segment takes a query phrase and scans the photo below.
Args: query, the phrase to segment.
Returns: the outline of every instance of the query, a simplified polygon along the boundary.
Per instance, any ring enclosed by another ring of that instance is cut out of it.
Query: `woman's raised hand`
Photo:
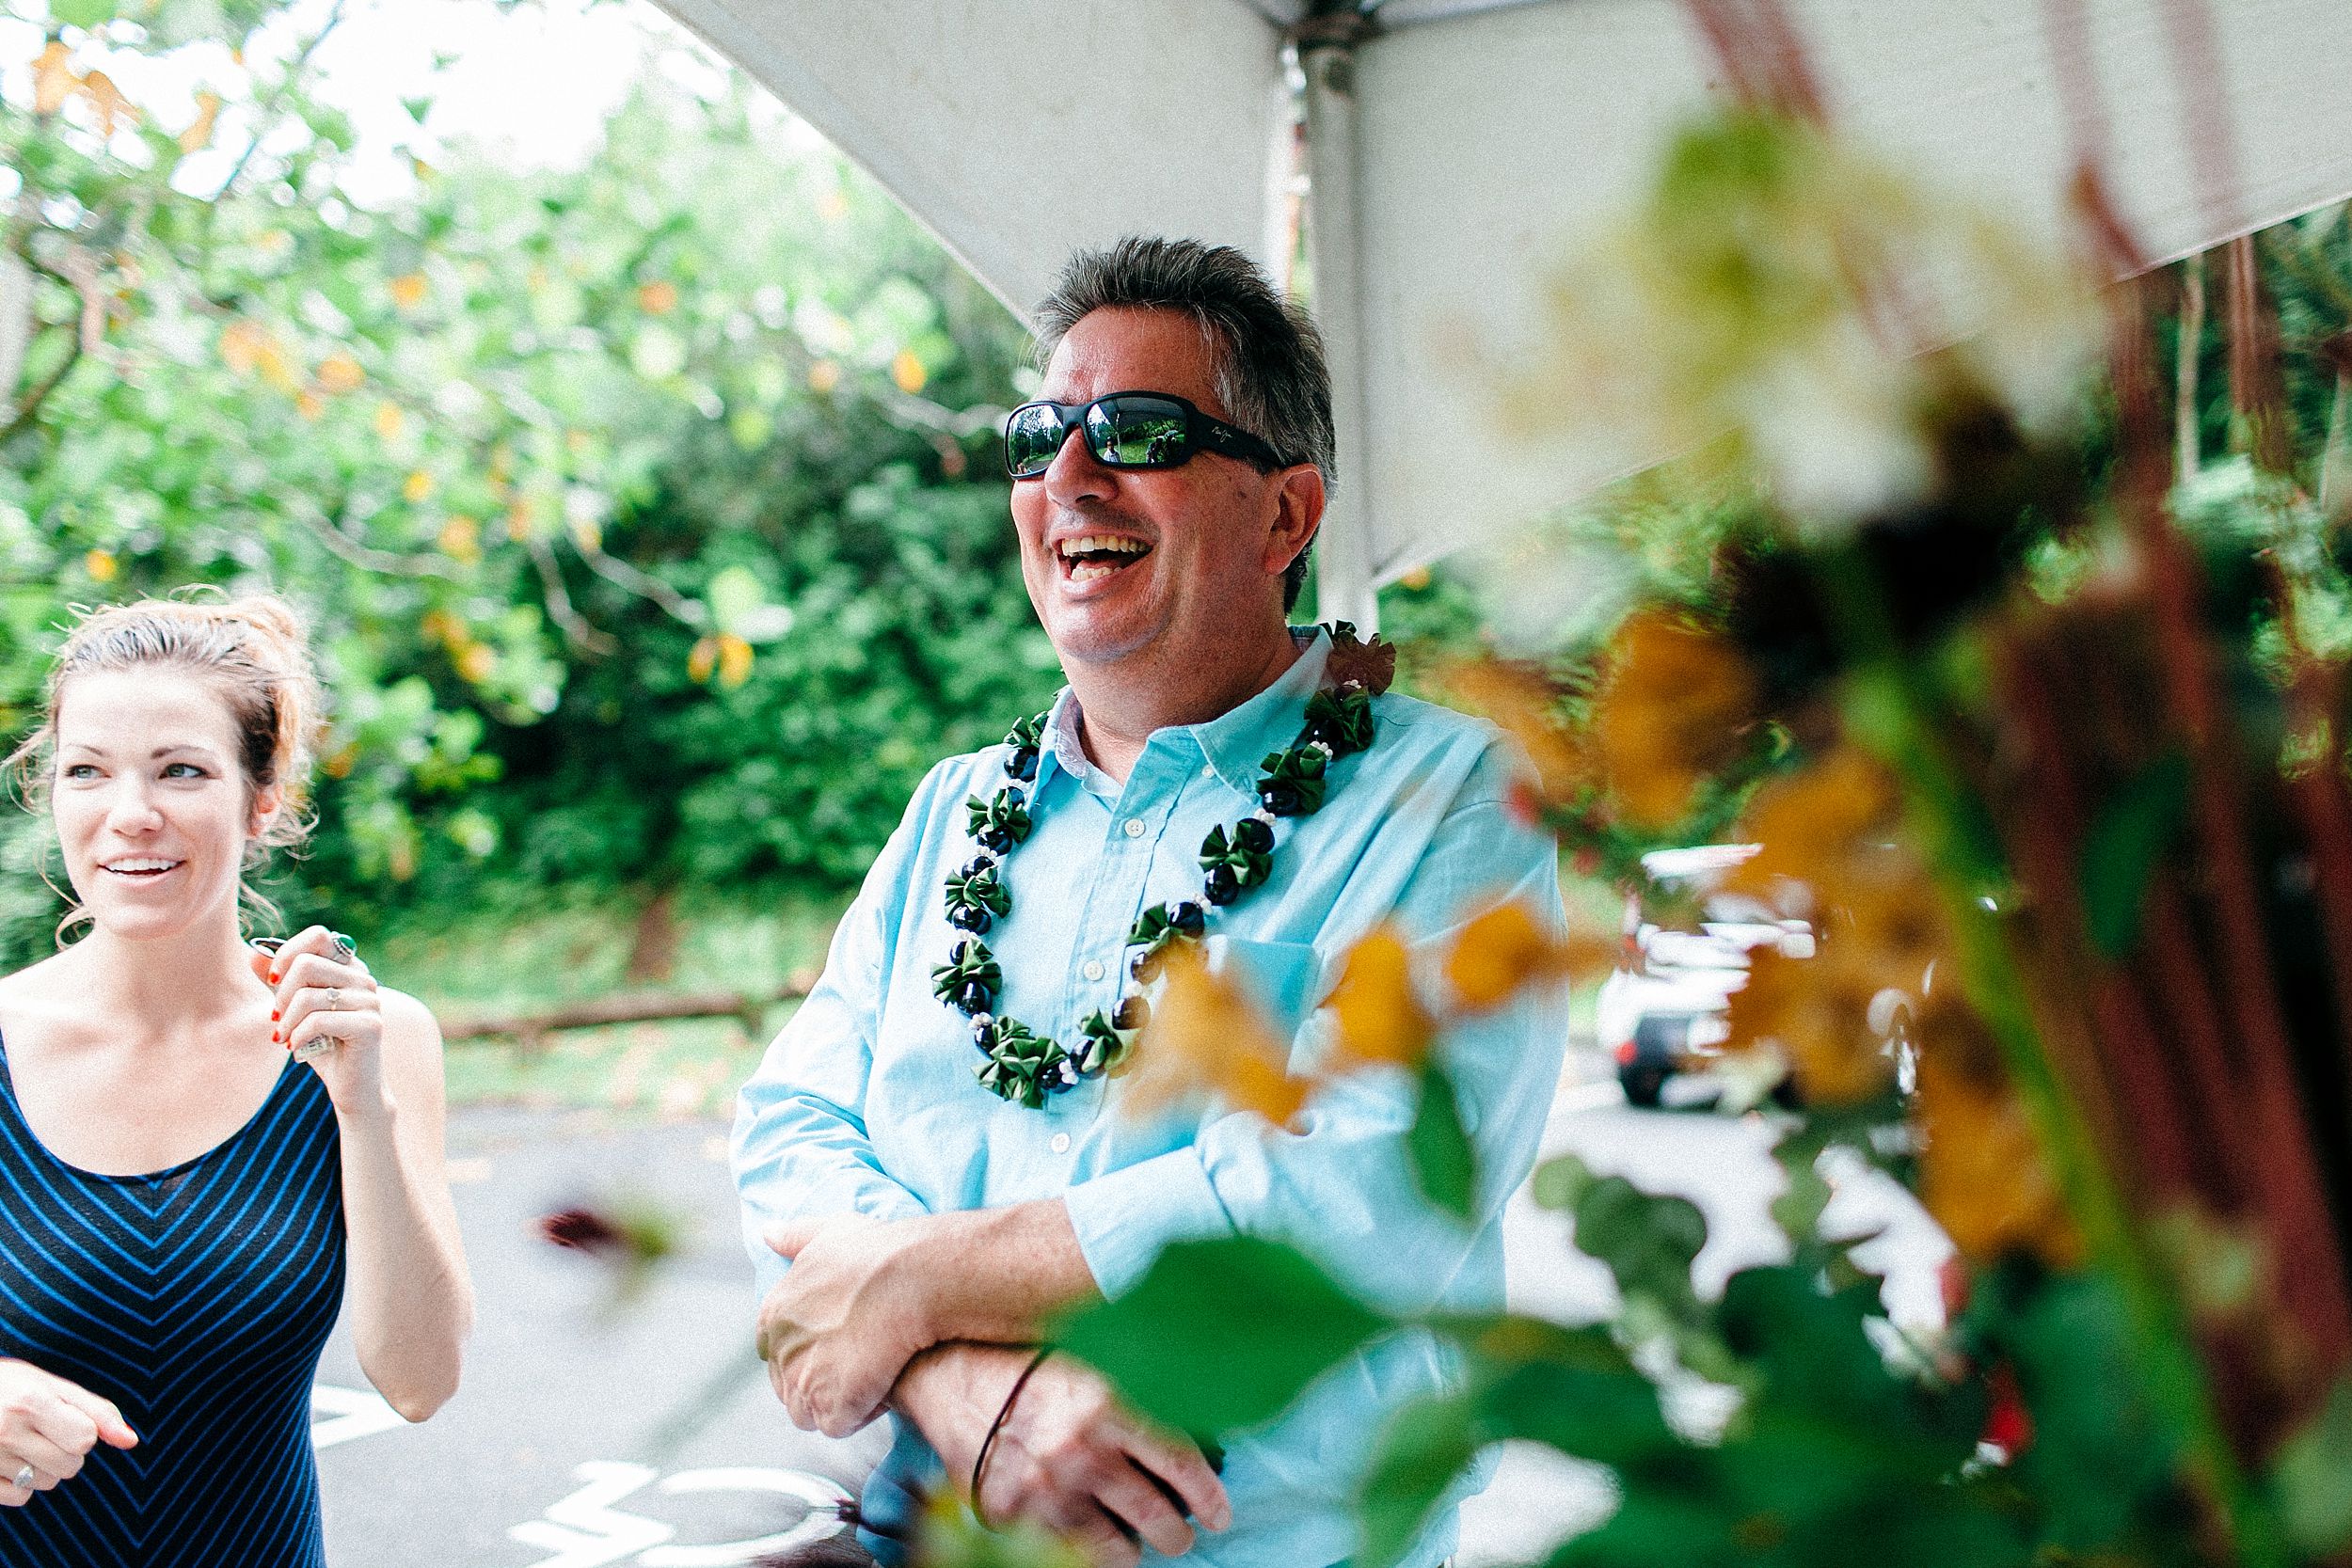
[[[382,1099],[381,1056],[383,1023],[377,983],[345,940],[323,927],[312,926],[271,950],[256,945],[251,958],[255,972],[274,990],[273,1037],[318,1072],[339,1112],[366,1109]]]
[[[119,1449],[133,1448],[138,1441],[115,1404],[62,1378],[20,1360],[0,1358],[0,1506],[22,1507],[39,1491],[46,1491],[78,1473],[89,1449],[101,1440]]]

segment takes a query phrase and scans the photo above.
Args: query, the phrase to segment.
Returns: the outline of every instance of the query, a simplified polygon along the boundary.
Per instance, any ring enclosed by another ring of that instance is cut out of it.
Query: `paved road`
[[[843,1444],[797,1433],[775,1407],[747,1344],[748,1271],[737,1249],[721,1127],[704,1122],[628,1129],[598,1116],[473,1111],[453,1120],[453,1176],[482,1306],[464,1390],[429,1426],[409,1429],[373,1400],[340,1333],[323,1365],[319,1434],[330,1559],[338,1568],[717,1568],[755,1555],[746,1542],[787,1532],[805,1517],[822,1477],[850,1487],[877,1455],[873,1433]],[[1568,1084],[1555,1111],[1547,1142],[1648,1187],[1689,1195],[1708,1213],[1713,1236],[1696,1269],[1703,1289],[1774,1253],[1777,1238],[1764,1212],[1779,1183],[1762,1122],[1627,1109],[1608,1084]],[[1465,1568],[1520,1560],[1611,1506],[1600,1474],[1537,1450],[1514,1451],[1466,1517]],[[532,1221],[557,1207],[636,1196],[691,1217],[686,1250],[628,1299],[600,1268],[531,1240]],[[1520,1195],[1507,1217],[1512,1297],[1519,1307],[1575,1321],[1606,1315],[1614,1298],[1605,1269],[1571,1250],[1565,1223]],[[1883,1227],[1898,1314],[1932,1317],[1942,1241],[1899,1190],[1868,1179],[1841,1186],[1837,1209],[1856,1230]]]

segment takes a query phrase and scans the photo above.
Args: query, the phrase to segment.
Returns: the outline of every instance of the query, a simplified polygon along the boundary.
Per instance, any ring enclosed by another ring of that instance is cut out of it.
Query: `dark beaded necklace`
[[[1257,784],[1259,807],[1229,827],[1213,827],[1200,848],[1200,897],[1144,909],[1129,933],[1126,979],[1117,1006],[1085,1019],[1075,1048],[1067,1048],[994,1008],[1003,987],[1002,971],[983,936],[1012,912],[1003,868],[1032,828],[1025,787],[1036,778],[1045,714],[1016,722],[1005,740],[1004,783],[991,799],[967,799],[967,830],[979,852],[946,879],[946,918],[964,935],[932,972],[934,994],[967,1016],[983,1062],[976,1070],[979,1083],[1001,1098],[1032,1108],[1086,1080],[1120,1070],[1151,1011],[1142,990],[1158,975],[1172,945],[1200,940],[1214,912],[1270,879],[1278,820],[1314,814],[1327,800],[1332,764],[1371,747],[1375,733],[1371,700],[1387,687],[1394,653],[1376,638],[1362,643],[1344,622],[1328,626],[1333,645],[1324,685],[1309,701],[1301,731],[1292,745],[1264,758]]]

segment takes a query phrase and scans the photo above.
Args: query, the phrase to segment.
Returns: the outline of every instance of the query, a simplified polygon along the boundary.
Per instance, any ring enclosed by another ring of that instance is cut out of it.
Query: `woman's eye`
[[[80,781],[94,778],[98,771],[93,765],[84,764],[69,765],[61,769],[60,776],[70,781]]]
[[[177,762],[167,766],[163,771],[163,777],[169,779],[199,779],[209,776],[199,765],[185,762]]]

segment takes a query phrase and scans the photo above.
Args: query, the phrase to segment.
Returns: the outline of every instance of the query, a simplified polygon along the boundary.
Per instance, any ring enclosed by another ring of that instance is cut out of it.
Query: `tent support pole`
[[[1369,454],[1366,450],[1365,366],[1358,212],[1354,49],[1364,29],[1359,16],[1352,26],[1330,26],[1331,17],[1308,22],[1295,35],[1303,76],[1309,196],[1308,245],[1311,267],[1311,305],[1323,337],[1331,375],[1338,446],[1335,503],[1326,515],[1316,549],[1316,608],[1320,619],[1351,621],[1367,635],[1378,626]]]

